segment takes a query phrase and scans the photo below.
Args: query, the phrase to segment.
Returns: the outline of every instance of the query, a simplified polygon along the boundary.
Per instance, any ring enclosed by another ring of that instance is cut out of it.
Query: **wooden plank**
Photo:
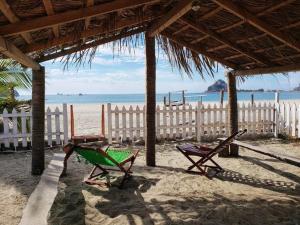
[[[23,211],[23,215],[19,224],[20,225],[36,224],[43,225],[47,225],[48,214],[51,208],[57,194],[58,190],[58,184],[60,176],[63,170],[64,153],[55,153],[47,168],[44,172],[37,186],[29,198],[26,206]]]
[[[140,119],[141,115],[140,117],[141,112],[139,106],[137,106],[136,109],[136,124],[137,130],[136,135],[138,140],[139,139],[141,135],[141,124],[140,126],[141,122]]]
[[[201,54],[209,58],[226,66],[232,68],[237,68],[237,65],[233,63],[228,62],[217,56],[206,51],[205,48],[204,48],[199,45],[194,45],[187,42],[169,33],[164,31],[162,34],[177,44],[187,48],[194,52],[198,54]]]
[[[182,18],[179,20],[188,25],[195,30],[201,33],[203,33],[210,36],[211,37],[237,51],[241,53],[258,62],[262,63],[266,65],[271,64],[271,62],[267,59],[266,59],[259,55],[255,54],[252,52],[251,52],[245,48],[242,47],[233,42],[229,41],[226,37],[214,31],[209,29],[202,25],[198,23],[196,23],[189,19],[183,18]]]
[[[18,147],[18,137],[17,139],[18,131],[18,123],[17,118],[18,120],[18,114],[15,108],[12,111],[12,117],[13,133],[13,142],[15,150],[16,150],[16,147]]]
[[[129,137],[132,142],[133,139],[133,109],[131,105],[130,104],[129,111]]]
[[[181,0],[164,16],[158,21],[156,22],[150,27],[149,32],[149,36],[153,37],[158,34],[164,30],[173,23],[185,14],[191,9],[193,4],[193,0]]]
[[[246,70],[235,70],[231,72],[236,76],[241,76],[258,75],[276,73],[283,73],[288,72],[299,71],[300,69],[300,63],[296,63],[294,64],[283,66],[277,66],[265,68],[258,68]]]
[[[11,23],[16,23],[20,21],[20,20],[14,13],[11,9],[9,5],[6,0],[1,0],[0,3],[0,9],[1,11],[9,21]],[[31,35],[28,33],[22,33],[21,35],[27,43],[31,43],[32,41]]]
[[[298,158],[297,158],[283,154],[279,154],[265,149],[258,146],[254,146],[240,141],[234,140],[233,143],[234,144],[242,147],[260,154],[266,155],[273,158],[277,159],[284,162],[295,166],[300,167],[300,159]],[[225,138],[220,138],[217,140],[225,140]]]
[[[43,0],[43,3],[48,16],[54,15],[55,14],[53,8],[51,0]],[[57,37],[59,37],[59,27],[58,25],[54,25],[52,28],[54,36]]]
[[[28,53],[32,52],[39,51],[57,46],[68,43],[72,43],[77,42],[82,39],[90,37],[97,35],[106,34],[106,33],[115,31],[128,27],[136,26],[152,20],[155,19],[151,16],[146,16],[142,18],[132,18],[120,20],[116,21],[114,28],[110,29],[105,28],[107,27],[102,27],[93,29],[85,30],[82,32],[78,34],[79,33],[72,33],[65,36],[60,36],[62,37],[52,39],[46,42],[33,43],[28,45],[24,47],[23,51],[24,53]]]
[[[85,19],[85,29],[88,29],[90,23],[91,17],[89,17]],[[86,0],[86,7],[90,7],[94,5],[94,0]]]
[[[211,0],[214,2],[227,10],[232,13],[251,24],[253,26],[266,33],[276,39],[287,45],[292,48],[298,51],[300,51],[300,44],[295,40],[291,37],[285,34],[284,34],[277,30],[273,28],[268,24],[263,21],[256,16],[252,14],[244,8],[234,3],[230,0]]]
[[[114,1],[105,3],[90,7],[59,13],[49,16],[40,17],[29,20],[21,21],[17,23],[13,24],[5,25],[0,27],[0,35],[13,35],[31,31],[33,31],[50,27],[79,20],[88,18],[94,16],[98,16],[103,15],[121,10],[132,8],[156,2],[159,0],[116,0]]]
[[[6,40],[2,37],[0,37],[0,52],[8,57],[13,59],[25,66],[31,68],[35,70],[39,70],[40,69],[40,65],[28,56],[26,55],[19,49],[14,45]]]

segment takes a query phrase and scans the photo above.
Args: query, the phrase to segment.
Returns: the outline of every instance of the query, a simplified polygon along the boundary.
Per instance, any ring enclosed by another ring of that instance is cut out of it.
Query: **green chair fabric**
[[[74,150],[80,155],[84,158],[91,163],[95,165],[100,164],[98,165],[112,166],[116,166],[116,164],[106,157],[99,152],[96,152],[98,151],[92,149],[79,147],[75,147]],[[116,161],[116,162],[121,163],[125,160],[129,158],[132,154],[132,152],[128,149],[123,150],[110,148],[106,150],[106,154],[108,155]]]

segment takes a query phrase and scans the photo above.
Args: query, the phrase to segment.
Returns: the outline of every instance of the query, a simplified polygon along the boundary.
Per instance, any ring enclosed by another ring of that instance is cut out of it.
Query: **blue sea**
[[[106,103],[145,103],[145,94],[84,94],[82,95],[46,95],[46,104],[56,104],[67,103],[71,104]],[[254,96],[254,100],[269,100],[273,101],[275,98],[275,92],[238,92],[238,101],[247,101],[251,100],[251,94],[255,95]],[[199,101],[202,95],[203,102],[216,102],[220,100],[220,93],[186,93],[186,102],[195,102]],[[289,100],[300,99],[300,92],[280,92],[280,100]],[[171,96],[172,101],[181,101],[181,93],[172,93]],[[157,94],[156,97],[157,102],[159,103],[163,102],[164,96],[168,96],[167,92],[166,94]],[[23,96],[25,95],[17,97],[20,99],[26,100],[31,98],[31,96]],[[228,100],[227,99],[227,92],[224,96],[224,101]]]

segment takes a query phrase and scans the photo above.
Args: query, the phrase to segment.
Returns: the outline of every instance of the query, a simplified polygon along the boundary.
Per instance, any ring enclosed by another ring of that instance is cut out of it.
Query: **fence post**
[[[12,114],[13,130],[13,142],[15,150],[16,152],[18,145],[18,124],[17,120],[18,114],[15,108],[12,110]]]
[[[27,122],[27,116],[25,111],[23,107],[21,110],[21,125],[22,141],[22,147],[27,147],[27,128],[26,124],[27,126],[26,120]]]
[[[47,117],[47,136],[48,146],[52,146],[52,121],[51,114],[51,110],[48,106],[46,113]]]
[[[56,107],[55,112],[55,120],[56,136],[56,145],[62,144],[61,143],[61,139],[60,135],[61,137],[60,128],[60,112],[58,107]]]
[[[108,128],[108,143],[111,144],[112,144],[112,116],[111,109],[111,105],[109,102],[107,105],[107,112]]]
[[[67,144],[68,142],[68,118],[67,105],[65,102],[63,105],[63,119],[64,135],[64,144]]]
[[[298,110],[297,108],[298,112],[298,138],[300,138],[300,105],[298,105]]]
[[[201,115],[200,117],[201,113],[201,102],[198,102],[197,105],[197,111],[196,122],[197,130],[196,128],[196,133],[197,141],[199,141],[200,143],[201,139]]]
[[[279,112],[279,108],[280,110],[279,103],[280,95],[278,91],[276,92],[275,93],[275,102],[273,115],[274,117],[274,127],[273,125],[274,135],[277,139],[278,138],[279,132],[279,115],[280,117]]]
[[[3,111],[3,119],[4,135],[4,143],[6,148],[9,148],[10,147],[9,132],[8,114],[8,112],[6,108]]]

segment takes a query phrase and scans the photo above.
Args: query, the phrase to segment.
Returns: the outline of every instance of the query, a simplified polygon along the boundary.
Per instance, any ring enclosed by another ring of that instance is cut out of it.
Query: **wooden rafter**
[[[265,37],[268,35],[265,33],[264,33],[254,36],[242,39],[236,41],[237,44],[245,43],[249,41],[257,40],[261,38]],[[300,25],[300,21],[295,21],[297,22],[293,22],[287,25],[280,28],[279,27],[279,31],[282,31],[290,28],[299,26]],[[222,45],[208,49],[209,52],[211,52],[223,49],[227,47],[227,45]]]
[[[190,20],[185,18],[181,18],[180,20],[191,27],[192,28],[197,31],[205,34],[210,36],[211,37],[237,51],[243,54],[256,61],[266,65],[270,64],[270,62],[262,57],[249,51],[246,49],[230,41],[226,38],[220,34],[217,33],[212,30],[208,29],[204,26],[198,23],[197,24]]]
[[[47,41],[49,42],[34,43],[26,46],[23,50],[26,53],[44,50],[47,49],[64,44],[69,43],[73,43],[78,41],[81,39],[103,34],[115,30],[119,30],[128,27],[137,26],[153,19],[156,19],[151,16],[146,17],[146,16],[142,19],[134,18],[130,19],[126,19],[118,21],[117,20],[113,30],[103,27],[95,29],[84,30],[81,34],[75,34],[75,33],[64,36]]]
[[[0,9],[1,11],[9,21],[11,24],[16,23],[20,21],[20,20],[14,13],[11,9],[9,5],[6,1],[7,0],[1,0],[0,3]],[[31,43],[32,41],[32,39],[29,33],[23,33],[21,35],[27,43]]]
[[[91,17],[89,17],[85,19],[85,29],[88,29],[90,23]],[[86,7],[90,7],[94,5],[94,0],[86,0]]]
[[[270,47],[268,47],[264,48],[255,50],[252,52],[256,53],[259,53],[264,52],[270,50],[274,50],[287,46],[284,44],[279,45]],[[235,59],[236,58],[242,57],[245,55],[243,54],[236,54],[231,56],[225,57],[225,60]]]
[[[257,75],[266,74],[279,73],[283,73],[296,71],[300,71],[300,64],[298,63],[299,64],[294,64],[283,66],[278,66],[266,68],[258,68],[246,70],[235,70],[231,72],[236,76],[242,76]]]
[[[219,57],[206,51],[205,48],[204,48],[199,45],[194,45],[187,42],[175,36],[168,32],[164,31],[161,34],[177,44],[187,48],[196,53],[199,54],[203,55],[207,57],[228,67],[233,68],[238,68],[236,67],[238,66],[233,63],[226,61]]]
[[[51,0],[43,0],[43,2],[47,15],[50,16],[55,14],[53,8]],[[59,26],[57,25],[55,25],[52,27],[53,31],[55,37],[59,37]]]
[[[134,30],[124,33],[101,39],[102,40],[97,40],[90,43],[85,44],[67,49],[51,54],[35,59],[39,62],[42,62],[55,59],[67,55],[72,54],[79,51],[85,50],[91,48],[108,43],[114,41],[119,40],[119,39],[143,32],[146,29],[142,28],[141,28]]]
[[[156,2],[159,0],[116,0],[114,1],[105,3],[86,8],[79,9],[55,14],[54,15],[41,17],[29,20],[21,21],[15,24],[5,25],[0,27],[0,35],[5,35],[3,36],[10,35],[19,34],[25,32],[47,28],[53,26],[80,20],[83,19],[94,16],[102,15],[121,10],[126,9],[132,8]]]
[[[286,5],[290,4],[296,0],[287,0],[278,3],[268,8],[263,10],[256,15],[257,16],[259,17],[271,12],[272,12]],[[217,32],[221,33],[222,32],[232,29],[241,25],[245,23],[245,20],[242,20],[235,23],[225,27],[217,30]]]
[[[287,1],[280,2],[272,6],[267,9],[265,9],[260,12],[255,16],[257,16],[259,17],[271,12],[272,12],[286,5],[290,4],[296,0],[285,0]],[[245,23],[245,20],[241,20],[232,24],[216,30],[217,33],[221,33],[229,30],[239,26]],[[222,45],[219,47],[221,47],[220,49],[226,48],[228,46],[226,45]],[[268,34],[264,33],[263,36],[265,36]],[[219,50],[218,48],[217,50]]]
[[[300,53],[295,54],[286,56],[282,56],[275,58],[271,59],[272,62],[278,62],[284,60],[288,60],[292,62],[290,63],[294,62],[292,60],[296,58],[299,58],[300,57]],[[251,62],[243,64],[239,65],[242,67],[245,67],[255,65],[255,63]]]
[[[149,35],[152,37],[160,33],[161,32],[177,20],[185,14],[192,8],[193,4],[193,0],[181,0],[164,16],[158,21],[149,28]]]
[[[252,14],[245,9],[238,5],[233,3],[231,0],[211,0],[214,2],[218,4],[222,7],[244,20],[245,20],[253,26],[269,35],[285,44],[294,49],[298,51],[300,51],[300,44],[296,41],[286,35],[275,29],[270,26],[256,16]]]
[[[222,7],[216,7],[216,8],[207,13],[206,13],[198,19],[200,20],[198,21],[202,21],[208,19],[208,18],[213,16],[222,10]]]
[[[173,33],[173,35],[175,35],[179,34],[188,29],[190,28],[188,27],[190,26],[186,25],[184,26],[180,29]]]
[[[27,67],[37,70],[40,68],[40,65],[29,57],[29,56],[26,55],[19,49],[14,45],[6,40],[4,38],[0,37],[0,53],[18,62]]]

